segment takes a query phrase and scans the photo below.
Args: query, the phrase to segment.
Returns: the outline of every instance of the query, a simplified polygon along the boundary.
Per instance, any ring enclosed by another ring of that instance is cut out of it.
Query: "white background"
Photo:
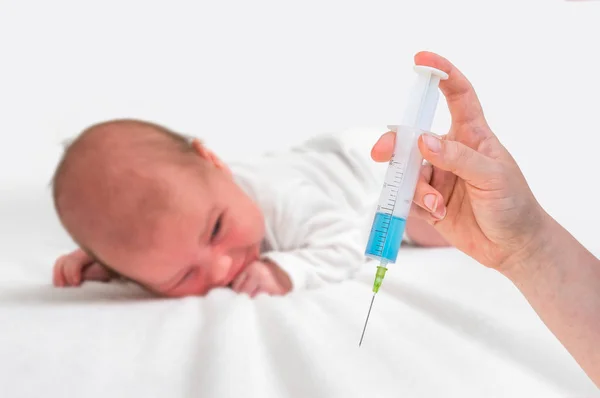
[[[61,152],[60,143],[93,122],[120,117],[145,118],[200,137],[227,159],[248,149],[251,153],[282,147],[321,132],[363,126],[382,128],[400,120],[406,92],[412,78],[412,57],[418,50],[431,50],[448,57],[471,79],[479,94],[492,127],[519,162],[541,204],[586,245],[597,245],[592,226],[600,219],[598,200],[598,174],[600,90],[600,2],[569,2],[556,0],[514,1],[382,1],[272,0],[186,1],[0,1],[0,197],[25,184],[36,188],[40,195],[48,195],[47,184]],[[449,125],[448,110],[442,101],[433,130],[443,134]]]
[[[598,161],[600,142],[600,2],[568,2],[561,0],[413,0],[259,0],[133,1],[0,0],[0,384],[10,397],[153,396],[282,396],[296,389],[301,396],[545,396],[593,396],[594,387],[509,280],[454,251],[404,250],[402,266],[390,271],[370,318],[365,345],[354,351],[371,295],[372,273],[354,281],[280,299],[261,297],[254,301],[217,288],[206,297],[180,300],[143,300],[125,286],[91,284],[81,289],[56,290],[51,287],[52,264],[57,256],[73,248],[54,218],[47,185],[61,153],[61,142],[94,122],[121,117],[145,118],[202,138],[226,159],[284,147],[321,132],[360,127],[380,129],[400,121],[407,90],[413,78],[413,54],[423,49],[438,52],[459,66],[476,87],[492,127],[519,162],[541,204],[599,256],[600,242],[593,228],[600,222]],[[450,118],[442,99],[433,131],[445,134]]]

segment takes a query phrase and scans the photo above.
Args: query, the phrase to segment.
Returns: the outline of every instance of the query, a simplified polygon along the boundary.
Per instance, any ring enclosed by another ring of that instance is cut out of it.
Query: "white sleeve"
[[[305,183],[293,190],[279,191],[275,202],[277,210],[272,213],[269,223],[272,230],[273,250],[262,255],[279,265],[289,275],[293,285],[292,290],[310,289],[329,283],[342,281],[354,275],[365,262],[364,249],[365,243],[365,232],[361,230],[356,213],[345,203],[335,200],[314,184]]]

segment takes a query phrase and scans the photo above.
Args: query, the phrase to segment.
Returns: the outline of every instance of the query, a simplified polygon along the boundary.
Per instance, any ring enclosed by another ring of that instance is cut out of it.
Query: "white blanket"
[[[134,286],[123,284],[86,284],[83,288],[62,290],[51,287],[51,267],[55,256],[72,247],[55,220],[47,192],[19,190],[4,194],[0,214],[0,396],[13,398],[28,397],[314,397],[600,397],[590,381],[530,308],[519,292],[496,272],[488,270],[453,249],[433,250],[405,248],[389,273],[375,302],[363,346],[357,347],[370,299],[374,267],[369,265],[357,279],[317,290],[276,298],[262,296],[252,300],[223,289],[202,298],[156,299]]]

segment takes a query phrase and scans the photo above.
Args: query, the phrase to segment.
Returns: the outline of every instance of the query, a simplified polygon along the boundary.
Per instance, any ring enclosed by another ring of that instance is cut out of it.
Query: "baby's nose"
[[[229,271],[232,265],[232,258],[227,255],[220,255],[215,261],[211,269],[211,275],[212,275],[211,279],[213,284],[218,285],[224,284],[229,273]]]

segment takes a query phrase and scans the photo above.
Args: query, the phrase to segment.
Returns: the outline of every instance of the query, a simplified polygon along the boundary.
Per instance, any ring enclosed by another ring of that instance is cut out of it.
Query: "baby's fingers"
[[[114,277],[113,273],[108,270],[100,264],[96,262],[86,266],[82,270],[82,279],[88,281],[93,281],[108,282]]]
[[[248,276],[247,272],[243,271],[235,278],[231,284],[231,289],[235,291],[237,293],[239,293],[241,288],[243,284],[246,280]]]
[[[81,282],[82,270],[84,265],[72,259],[68,259],[63,268],[63,273],[68,285],[73,286],[78,286]]]
[[[251,276],[247,276],[241,283],[237,289],[238,290],[234,289],[237,293],[243,293],[247,294],[251,297],[255,297],[254,296],[257,292],[259,287],[258,284],[258,279]]]
[[[57,259],[53,268],[53,285],[57,287],[64,287],[66,282],[63,272],[64,268],[64,264],[66,256],[62,256]]]

